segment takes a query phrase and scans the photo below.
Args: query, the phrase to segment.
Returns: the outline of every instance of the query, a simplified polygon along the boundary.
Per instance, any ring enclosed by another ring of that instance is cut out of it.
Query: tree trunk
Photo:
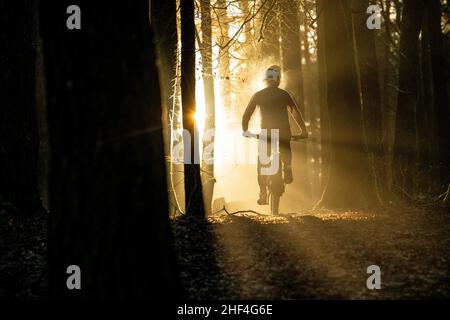
[[[438,178],[441,188],[445,188],[448,184],[450,180],[450,149],[448,145],[448,141],[450,134],[450,110],[448,93],[447,89],[446,60],[446,53],[443,44],[443,35],[441,29],[441,13],[439,0],[428,0],[424,1],[428,17],[427,21],[430,34],[430,45],[431,63],[433,82],[434,110],[436,118],[438,155],[437,154],[439,169]]]
[[[325,38],[327,81],[327,97],[330,119],[331,138],[330,145],[332,152],[329,181],[320,205],[338,208],[350,208],[366,204],[370,197],[368,193],[366,184],[368,168],[363,136],[362,120],[354,57],[354,50],[352,43],[350,8],[348,1],[328,1],[323,3],[323,13],[325,21]]]
[[[181,40],[182,44],[181,59],[181,88],[183,116],[183,127],[190,133],[190,141],[185,141],[184,145],[185,149],[184,180],[185,182],[185,210],[186,214],[198,217],[204,217],[205,212],[203,199],[199,160],[196,154],[199,154],[199,139],[194,117],[196,111],[195,88],[195,34],[194,11],[194,0],[181,0]],[[186,154],[189,154],[186,149],[190,149],[190,157],[186,158]]]
[[[402,16],[400,47],[399,82],[398,86],[399,90],[397,105],[396,122],[396,131],[394,145],[394,161],[393,165],[394,175],[394,185],[398,190],[402,198],[410,198],[414,196],[415,172],[414,168],[416,160],[416,129],[415,116],[417,108],[418,96],[418,88],[417,84],[418,72],[418,41],[421,28],[423,13],[423,2],[420,0],[405,0]]]
[[[171,107],[175,98],[173,95],[173,84],[176,76],[177,54],[177,47],[178,43],[177,32],[177,15],[176,0],[151,0],[151,24],[154,30],[156,47],[160,66],[160,77],[162,81],[161,85],[163,96],[163,102],[167,103],[167,108]]]
[[[280,44],[279,40],[280,36],[280,30],[279,11],[278,0],[267,0],[264,5],[264,7],[261,11],[263,18],[260,37],[261,43],[261,59],[268,59],[271,61],[267,63],[281,65],[280,48]]]
[[[253,0],[254,4],[251,9],[249,6],[249,0],[243,0],[239,2],[239,6],[241,13],[242,18],[241,23],[245,25],[243,25],[243,35],[245,36],[245,40],[242,42],[240,42],[242,53],[245,58],[253,59],[257,55],[252,44],[254,37],[252,33],[254,29],[254,23],[255,17],[249,21],[247,21],[254,13],[257,1]]]
[[[306,3],[305,3],[301,14],[302,18],[302,24],[304,29],[302,33],[302,42],[304,47],[303,50],[304,53],[303,56],[305,60],[305,65],[309,66],[311,63],[310,48],[309,41],[309,37],[308,32],[309,34],[308,16],[307,12]]]
[[[311,62],[311,56],[309,38],[310,27],[309,12],[314,11],[315,2],[309,5],[305,2],[299,6],[300,24],[304,29],[300,31],[301,43],[302,61],[304,61],[302,68],[303,77],[305,119],[310,124],[308,129],[312,139],[306,141],[309,184],[311,191],[311,200],[316,202],[317,195],[321,193],[320,172],[321,168],[320,159],[321,154],[320,145],[320,116],[319,95],[318,91],[319,87],[319,83],[317,55],[314,55],[317,61]]]
[[[49,283],[51,295],[55,297],[90,298],[168,298],[177,296],[178,285],[169,227],[167,193],[161,120],[161,100],[152,34],[148,17],[148,1],[141,0],[106,5],[96,2],[82,3],[82,30],[67,30],[65,13],[71,1],[61,1],[56,4],[42,1],[40,6],[41,24],[47,75],[47,99],[51,153],[50,182],[50,196],[51,218],[49,229]],[[78,265],[81,270],[81,290],[68,290],[66,268],[71,265]]]
[[[180,211],[173,179],[178,180],[178,170],[173,171],[173,157],[172,153],[173,143],[173,121],[175,121],[175,112],[177,101],[176,91],[178,58],[177,55],[178,39],[177,28],[177,15],[176,0],[151,0],[151,23],[155,33],[155,43],[158,55],[158,65],[161,82],[163,110],[163,122],[165,151],[166,159],[168,159],[167,167],[169,172],[168,179],[170,206],[170,212]]]
[[[380,204],[382,201],[382,191],[385,190],[384,185],[385,178],[383,165],[384,161],[382,142],[382,130],[381,123],[382,119],[381,110],[380,81],[379,83],[378,66],[374,37],[374,31],[367,28],[366,23],[367,17],[366,10],[369,5],[369,0],[352,0],[353,20],[353,26],[357,60],[357,65],[359,73],[359,78],[361,94],[363,122],[367,149],[369,153],[369,162],[372,174],[371,178],[371,191]]]
[[[203,141],[203,182],[206,213],[210,213],[211,209],[215,182],[214,171],[214,147],[215,125],[215,100],[214,83],[212,63],[212,36],[211,13],[211,0],[201,0],[201,13],[202,19],[201,23],[202,37],[201,51],[202,59],[202,72],[204,85],[205,101],[205,128],[206,140]]]
[[[160,75],[161,80],[162,98],[165,108],[170,109],[173,107],[175,98],[173,94],[174,82],[176,77],[177,55],[177,48],[178,42],[177,33],[176,0],[151,0],[151,24],[154,30],[155,38],[155,43],[158,55]]]
[[[217,0],[216,4],[217,8],[217,17],[219,29],[218,31],[219,35],[219,40],[218,42],[220,46],[219,53],[219,64],[218,69],[220,84],[220,90],[221,104],[225,111],[229,113],[229,118],[233,119],[236,114],[236,108],[232,105],[231,96],[231,77],[230,64],[229,43],[230,39],[229,34],[229,21],[227,9],[227,0]]]
[[[419,73],[418,82],[419,86],[417,118],[417,136],[418,158],[418,166],[420,175],[418,181],[420,192],[426,192],[430,191],[433,176],[431,170],[433,163],[436,164],[437,161],[433,161],[433,149],[434,137],[436,137],[433,124],[432,125],[433,113],[432,78],[429,42],[429,29],[427,25],[428,16],[424,13],[422,29],[420,40],[419,61]]]
[[[12,1],[0,1],[0,17],[2,50],[0,54],[0,87],[2,98],[2,105],[0,109],[0,196],[5,201],[11,202],[21,213],[33,213],[40,205],[38,190],[38,155],[39,145],[36,107],[35,84],[36,67],[35,63],[36,57],[36,50],[33,39],[34,7],[33,1],[26,0]]]
[[[394,56],[390,49],[395,45],[392,42],[392,36],[390,14],[392,6],[392,1],[388,0],[385,0],[381,2],[384,21],[384,25],[380,39],[382,47],[382,53],[380,61],[380,69],[381,81],[380,90],[382,109],[382,132],[384,136],[383,139],[383,150],[385,157],[384,175],[386,180],[385,187],[390,194],[389,196],[385,195],[386,198],[392,197],[392,174],[393,176],[392,160],[393,156],[392,147],[394,132],[393,120],[395,113],[395,105],[391,102],[396,99],[393,97],[395,92],[393,87],[389,85],[393,82],[395,69],[391,61]]]
[[[329,181],[329,176],[331,161],[331,152],[329,143],[330,141],[330,131],[329,114],[327,102],[327,89],[325,40],[325,28],[324,5],[322,0],[316,0],[317,24],[317,53],[318,75],[318,82],[320,117],[320,136],[321,158],[321,172],[320,179],[322,194],[325,191]]]
[[[303,80],[302,57],[300,43],[300,28],[298,15],[299,15],[297,6],[293,5],[291,1],[282,1],[280,4],[282,15],[281,25],[282,43],[282,55],[283,77],[285,78],[286,88],[294,97],[298,102],[302,115],[305,116]],[[307,148],[305,142],[295,147],[295,151],[298,151],[298,168],[295,169],[298,171],[298,181],[296,184],[300,186],[301,202],[308,207],[311,203],[311,189],[308,175]]]

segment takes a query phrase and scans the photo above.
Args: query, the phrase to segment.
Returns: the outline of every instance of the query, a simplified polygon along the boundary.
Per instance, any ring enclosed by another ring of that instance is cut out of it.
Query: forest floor
[[[47,286],[46,279],[47,219],[48,214],[44,210],[40,210],[30,217],[18,217],[16,210],[8,203],[0,203],[0,299],[34,299],[45,298]]]
[[[260,215],[251,213],[232,215],[223,212],[208,217],[206,221],[196,221],[182,216],[172,221],[181,277],[190,298],[195,299],[397,299],[450,298],[450,214],[448,209],[422,206],[407,208],[394,207],[373,209],[362,212],[309,211],[293,214],[276,216]],[[368,276],[367,267],[371,265],[378,265],[381,270],[381,290],[368,290],[366,283]]]
[[[409,208],[399,207],[381,208],[355,212],[309,211],[277,216],[259,215],[250,213],[229,215],[224,212],[212,215],[203,221],[193,220],[182,216],[172,221],[181,279],[191,299],[387,299],[450,298],[450,213],[448,209],[422,206]],[[13,210],[0,203],[0,299],[33,299],[46,297],[46,232],[47,214],[41,211],[29,218],[16,219]],[[378,265],[381,269],[381,290],[368,290],[366,286],[367,268],[371,265]]]

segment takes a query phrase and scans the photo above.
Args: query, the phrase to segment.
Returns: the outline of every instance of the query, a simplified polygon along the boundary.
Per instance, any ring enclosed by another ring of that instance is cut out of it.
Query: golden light
[[[196,86],[196,111],[194,115],[194,118],[201,138],[203,134],[204,129],[205,125],[206,115],[205,101],[204,94],[203,81],[197,81]]]
[[[204,126],[205,118],[205,112],[202,110],[196,110],[198,111],[194,113],[194,118],[196,122],[196,124],[200,127]]]

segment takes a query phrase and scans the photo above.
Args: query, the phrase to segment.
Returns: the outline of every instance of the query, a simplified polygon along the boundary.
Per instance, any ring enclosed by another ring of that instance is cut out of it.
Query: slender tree
[[[184,146],[185,150],[184,178],[185,184],[185,212],[189,215],[203,217],[205,213],[202,190],[202,186],[199,160],[197,156],[199,153],[199,147],[198,134],[194,117],[196,111],[195,88],[195,32],[194,9],[194,0],[181,0],[181,40],[182,44],[181,59],[181,88],[183,116],[183,127],[190,133],[190,139],[185,140]]]
[[[153,38],[149,23],[148,0],[116,3],[82,2],[81,30],[69,30],[66,26],[66,10],[72,1],[60,1],[56,4],[44,1],[40,5],[41,25],[46,65],[48,113],[51,150],[50,175],[50,197],[51,217],[49,229],[49,278],[51,295],[57,297],[94,298],[167,298],[177,296],[178,286],[169,228],[167,194],[161,119],[161,100]],[[72,264],[81,268],[81,290],[68,290],[66,270]]]
[[[281,48],[282,56],[283,76],[287,78],[286,88],[293,93],[301,108],[303,109],[304,105],[304,91],[303,84],[302,61],[302,55],[300,43],[300,35],[299,14],[297,6],[290,1],[280,1],[279,5],[281,10],[281,32],[282,46]],[[300,111],[304,113],[304,109]]]
[[[378,71],[378,65],[374,37],[374,30],[367,29],[366,24],[367,17],[366,10],[369,5],[369,0],[352,0],[353,18],[353,25],[356,53],[356,57],[359,74],[359,80],[361,93],[363,122],[367,149],[369,153],[371,169],[373,173],[371,181],[373,194],[381,203],[381,190],[384,190],[382,181],[385,182],[383,163],[384,163],[382,143],[383,139],[381,124],[381,106],[380,85]]]
[[[292,94],[299,104],[300,110],[303,116],[305,115],[304,92],[303,81],[302,56],[300,43],[301,37],[300,33],[299,14],[299,9],[296,4],[291,1],[281,1],[279,4],[281,11],[281,27],[282,47],[281,45],[282,59],[283,75],[286,79],[286,89]],[[301,144],[295,148],[298,152],[298,168],[296,168],[299,178],[297,183],[299,184],[302,197],[301,201],[306,205],[310,205],[311,195],[311,189],[308,175],[307,154],[306,144]]]
[[[262,18],[260,34],[261,48],[261,58],[265,58],[269,57],[272,61],[272,63],[276,64],[281,65],[280,46],[280,25],[278,0],[266,0],[262,3],[264,6],[261,11]]]
[[[354,50],[352,42],[350,6],[348,1],[327,1],[322,3],[325,29],[326,70],[327,76],[327,100],[330,122],[330,145],[332,152],[332,157],[330,163],[330,174],[328,183],[320,203],[328,207],[355,207],[366,203],[370,198],[366,184],[368,168],[363,136],[362,120],[354,57]]]
[[[321,167],[320,154],[321,156],[320,135],[320,108],[319,103],[318,82],[319,78],[318,73],[318,69],[317,54],[311,52],[311,34],[317,38],[317,29],[312,28],[313,22],[317,22],[317,18],[312,16],[316,13],[314,1],[311,3],[299,1],[300,17],[300,24],[304,29],[300,31],[301,39],[301,46],[303,66],[302,66],[304,94],[304,100],[305,118],[310,124],[309,128],[311,139],[306,141],[307,151],[308,168],[311,190],[311,198],[314,199],[321,191],[320,175]],[[317,59],[312,59],[313,56]]]
[[[202,39],[200,44],[202,61],[202,72],[204,85],[205,103],[205,130],[206,136],[204,136],[205,140],[203,144],[203,182],[205,202],[205,207],[207,214],[211,209],[215,182],[214,171],[214,146],[215,124],[215,101],[214,82],[212,62],[212,31],[211,8],[211,0],[201,0],[201,15],[202,19],[201,23]]]
[[[243,33],[245,36],[245,42],[242,43],[242,47],[246,56],[249,57],[253,55],[254,53],[252,49],[251,43],[252,37],[252,30],[253,30],[251,21],[246,21],[252,14],[251,9],[249,6],[249,0],[243,0],[239,2],[239,5],[242,13]]]
[[[20,0],[18,1],[0,1],[0,11],[1,41],[3,45],[0,55],[0,88],[2,95],[2,105],[0,109],[0,196],[5,201],[11,202],[22,213],[33,213],[40,205],[38,190],[38,156],[39,144],[36,109],[35,82],[36,67],[35,63],[36,55],[35,44],[33,40],[34,5],[32,0]]]
[[[170,205],[170,211],[181,210],[178,205],[176,187],[174,182],[180,174],[178,168],[174,170],[173,155],[172,156],[173,142],[173,122],[176,121],[177,105],[177,97],[176,93],[177,83],[178,52],[177,15],[176,0],[151,0],[151,23],[153,27],[155,36],[155,45],[157,50],[158,58],[159,75],[161,82],[163,109],[163,123],[166,160],[168,158],[168,180]]]
[[[383,144],[383,148],[386,161],[385,168],[386,186],[391,198],[395,195],[392,193],[393,179],[393,142],[395,134],[395,117],[396,103],[398,91],[396,87],[397,78],[398,48],[397,32],[400,21],[397,19],[398,15],[398,8],[392,0],[385,0],[380,2],[383,16],[383,26],[378,41],[378,45],[381,46],[380,65],[381,84],[380,91],[382,106],[382,125],[384,137]],[[394,9],[396,13],[394,20],[391,13]]]
[[[303,46],[302,51],[303,51],[303,55],[302,55],[305,60],[305,66],[309,66],[311,62],[310,50],[310,46],[308,37],[310,26],[309,28],[308,21],[308,13],[309,7],[308,9],[306,1],[303,5],[301,1],[300,12],[300,23],[303,27],[303,32],[301,32],[301,42]]]
[[[435,125],[433,125],[433,99],[432,88],[433,86],[430,53],[429,38],[430,37],[427,19],[427,14],[424,14],[421,35],[419,43],[419,61],[418,65],[419,71],[418,83],[419,87],[418,94],[418,106],[416,114],[418,159],[417,164],[419,175],[417,186],[422,192],[430,192],[434,177],[431,173],[432,167],[437,164],[437,159],[433,158],[436,148],[435,140],[436,134]]]
[[[329,180],[329,170],[331,163],[331,150],[329,145],[330,139],[330,132],[329,115],[327,101],[326,61],[325,49],[325,24],[324,5],[322,0],[316,0],[317,24],[317,55],[318,77],[318,84],[320,124],[320,134],[321,156],[321,187],[322,191],[325,190]]]
[[[176,75],[178,38],[177,31],[177,17],[176,0],[151,0],[151,24],[154,30],[155,38],[155,43],[157,50],[160,67],[160,72],[161,84],[163,96],[163,100],[166,104],[169,110],[174,104],[173,86]]]
[[[414,168],[416,159],[416,130],[415,115],[417,110],[418,96],[418,42],[421,29],[423,14],[423,1],[419,0],[405,0],[402,15],[400,46],[399,79],[398,86],[399,90],[397,103],[396,122],[396,127],[394,147],[394,161],[393,165],[394,175],[394,184],[402,197],[413,197],[415,174]]]
[[[222,106],[232,114],[235,114],[235,108],[232,104],[231,97],[231,76],[230,63],[231,59],[229,51],[230,48],[229,25],[228,9],[227,0],[217,0],[215,5],[216,9],[215,8],[219,37],[218,35],[219,53],[219,64],[218,71],[220,82],[220,95],[222,102]]]
[[[426,21],[430,36],[430,53],[432,73],[433,92],[434,102],[434,111],[437,128],[437,156],[439,168],[438,179],[441,188],[445,188],[448,184],[450,180],[450,149],[448,146],[448,138],[450,135],[450,110],[447,86],[446,61],[446,53],[443,44],[443,35],[441,29],[441,12],[439,0],[428,0],[424,1],[426,10],[427,17]]]

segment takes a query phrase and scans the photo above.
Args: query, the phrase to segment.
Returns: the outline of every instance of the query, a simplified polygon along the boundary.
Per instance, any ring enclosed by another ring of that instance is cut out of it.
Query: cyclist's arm
[[[246,109],[243,115],[242,122],[242,128],[243,132],[249,131],[248,130],[248,128],[249,122],[253,113],[254,112],[256,107],[255,96],[253,96],[250,101],[246,108]]]
[[[290,110],[294,119],[300,128],[302,132],[302,135],[308,135],[308,133],[302,114],[298,105],[295,99],[295,98],[290,95],[290,102],[289,104]]]

